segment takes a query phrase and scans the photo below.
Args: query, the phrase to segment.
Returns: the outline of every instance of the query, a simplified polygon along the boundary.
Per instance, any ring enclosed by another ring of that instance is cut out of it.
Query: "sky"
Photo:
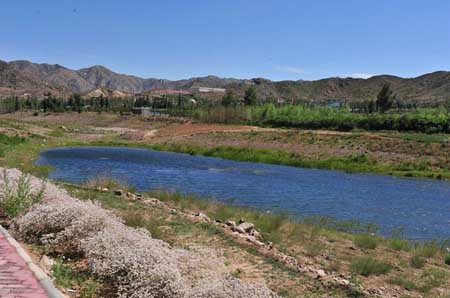
[[[0,61],[29,60],[34,62],[58,64],[75,69],[96,65],[103,65],[114,71],[149,78],[179,79],[207,75],[242,78],[262,77],[274,80],[313,80],[328,77],[366,77],[379,74],[390,74],[405,77],[413,77],[433,71],[450,69],[450,1],[446,0],[290,0],[167,0],[163,1],[141,0],[3,0],[0,7]]]

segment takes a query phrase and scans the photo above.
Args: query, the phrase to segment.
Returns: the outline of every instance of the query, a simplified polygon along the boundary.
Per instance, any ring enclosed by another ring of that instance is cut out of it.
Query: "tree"
[[[75,94],[74,97],[74,110],[78,112],[79,113],[81,113],[83,108],[83,104],[84,106],[81,96],[79,94]]]
[[[222,102],[221,102],[223,106],[227,107],[233,104],[234,104],[235,100],[233,91],[231,90],[227,90],[227,91],[223,98],[222,97]]]
[[[245,105],[251,105],[255,103],[256,103],[257,97],[256,88],[255,86],[251,86],[246,90],[244,98]]]
[[[390,87],[390,83],[385,83],[378,95],[377,96],[376,105],[378,110],[382,112],[385,112],[391,108],[392,108],[395,99],[395,95],[393,95],[393,92]]]
[[[16,95],[14,105],[14,112],[16,112],[20,110],[20,102],[18,97]]]

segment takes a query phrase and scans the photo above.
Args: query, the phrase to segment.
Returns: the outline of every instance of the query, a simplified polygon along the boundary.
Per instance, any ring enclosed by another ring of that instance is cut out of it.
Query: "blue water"
[[[382,175],[362,174],[352,174],[336,171],[321,170],[234,161],[175,153],[126,148],[78,147],[46,150],[41,153],[38,163],[51,165],[55,168],[50,174],[50,178],[76,183],[82,183],[92,177],[100,175],[116,178],[135,186],[140,191],[164,189],[186,193],[192,193],[225,201],[233,200],[234,204],[256,207],[263,210],[284,211],[292,215],[301,217],[313,215],[328,216],[343,220],[355,220],[379,224],[382,234],[388,234],[392,227],[404,227],[406,236],[413,239],[450,239],[450,182],[424,179],[400,178]]]

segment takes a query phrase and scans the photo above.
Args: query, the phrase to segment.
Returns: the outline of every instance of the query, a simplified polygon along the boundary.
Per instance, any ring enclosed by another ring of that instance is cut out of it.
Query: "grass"
[[[392,268],[390,264],[377,260],[371,257],[358,257],[353,259],[351,263],[351,270],[352,274],[359,275],[367,276],[374,275],[380,275],[388,273]]]
[[[410,241],[406,240],[407,239],[394,238],[390,238],[387,243],[388,247],[394,250],[399,251],[410,251],[412,246],[411,245]]]
[[[426,261],[422,256],[415,254],[411,257],[410,262],[411,267],[418,269],[419,269],[423,268],[426,262]]]
[[[418,287],[415,282],[405,277],[401,276],[396,276],[398,277],[390,278],[388,282],[392,284],[397,285],[403,288],[408,291],[416,290]]]
[[[71,289],[75,288],[79,290],[79,298],[92,298],[97,297],[96,294],[99,286],[98,283],[88,277],[87,274],[80,273],[75,270],[69,265],[64,263],[61,259],[57,259],[52,267],[52,274],[54,281],[56,285],[65,289],[71,288]]]
[[[306,159],[299,154],[280,150],[245,147],[239,147],[221,146],[210,148],[178,143],[174,144],[164,143],[144,146],[140,145],[138,146],[161,151],[169,151],[194,155],[199,155],[241,161],[274,164],[292,166],[306,168],[328,169],[356,173],[373,173],[386,174],[398,176],[417,177],[422,177],[440,179],[450,179],[450,170],[442,168],[438,169],[432,168],[427,161],[420,160],[415,162],[393,164],[381,163],[371,159],[369,155],[362,153],[318,159]],[[122,143],[116,143],[113,145],[125,145]]]
[[[374,249],[378,246],[379,240],[378,238],[372,235],[364,234],[359,234],[355,235],[353,240],[356,246],[362,249],[366,249],[364,250],[370,249]]]

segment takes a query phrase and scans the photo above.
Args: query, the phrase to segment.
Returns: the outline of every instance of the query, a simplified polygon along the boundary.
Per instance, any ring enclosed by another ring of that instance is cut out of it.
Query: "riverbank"
[[[279,129],[268,129],[245,126],[233,126],[184,122],[179,119],[161,118],[122,117],[112,114],[75,113],[53,114],[39,116],[23,113],[15,115],[2,115],[0,119],[5,127],[9,127],[9,133],[15,135],[26,134],[37,137],[41,136],[48,141],[55,141],[59,146],[74,145],[126,146],[187,153],[244,161],[260,162],[301,167],[340,170],[350,172],[374,173],[410,177],[418,177],[438,179],[450,179],[450,136],[437,134],[431,135],[415,133],[378,132],[352,132],[314,131]]]
[[[421,245],[414,245],[401,238],[401,231],[391,239],[385,239],[371,235],[370,228],[359,234],[346,233],[329,228],[326,222],[296,223],[281,215],[259,213],[249,209],[234,207],[163,192],[148,194],[147,197],[155,197],[179,210],[187,210],[197,213],[203,213],[213,219],[238,221],[242,218],[251,223],[265,236],[264,241],[273,242],[280,250],[295,258],[301,264],[311,264],[327,273],[333,273],[350,277],[351,281],[373,291],[381,290],[385,297],[445,297],[450,291],[449,279],[450,267],[445,264],[445,253],[438,243],[432,242]],[[301,144],[306,159],[340,147],[346,142],[369,149],[376,143],[382,144],[385,152],[396,148],[399,143],[410,159],[415,158],[416,150],[425,150],[429,157],[439,158],[446,149],[439,140],[406,140],[404,135],[376,137],[358,133],[339,135],[321,132],[270,131],[254,129],[232,128],[217,126],[211,131],[202,127],[201,133],[192,133],[196,124],[142,123],[135,118],[127,119],[126,125],[112,115],[90,115],[88,119],[72,124],[51,118],[46,121],[28,121],[24,114],[22,121],[8,119],[1,122],[3,135],[0,144],[3,154],[0,163],[9,167],[16,167],[45,177],[49,169],[36,166],[33,162],[41,150],[54,147],[81,145],[92,145],[155,146],[185,144],[196,146],[203,140],[206,148],[212,148],[234,140],[230,147],[248,147],[262,149],[276,147],[284,153],[297,147],[292,144]],[[155,238],[161,239],[173,245],[182,247],[192,244],[203,244],[223,250],[231,273],[246,280],[264,279],[270,288],[285,297],[348,297],[349,293],[335,287],[327,288],[314,279],[288,269],[283,265],[252,250],[238,246],[216,230],[213,225],[193,223],[179,217],[176,213],[166,212],[157,208],[144,207],[140,201],[129,201],[115,195],[111,191],[102,192],[77,186],[66,186],[72,195],[83,200],[94,200],[124,219],[128,225],[148,229]],[[152,135],[147,139],[142,137],[150,131]],[[76,270],[76,264],[69,263],[72,269]],[[113,128],[122,123],[121,130]],[[99,122],[103,126],[92,126]]]

